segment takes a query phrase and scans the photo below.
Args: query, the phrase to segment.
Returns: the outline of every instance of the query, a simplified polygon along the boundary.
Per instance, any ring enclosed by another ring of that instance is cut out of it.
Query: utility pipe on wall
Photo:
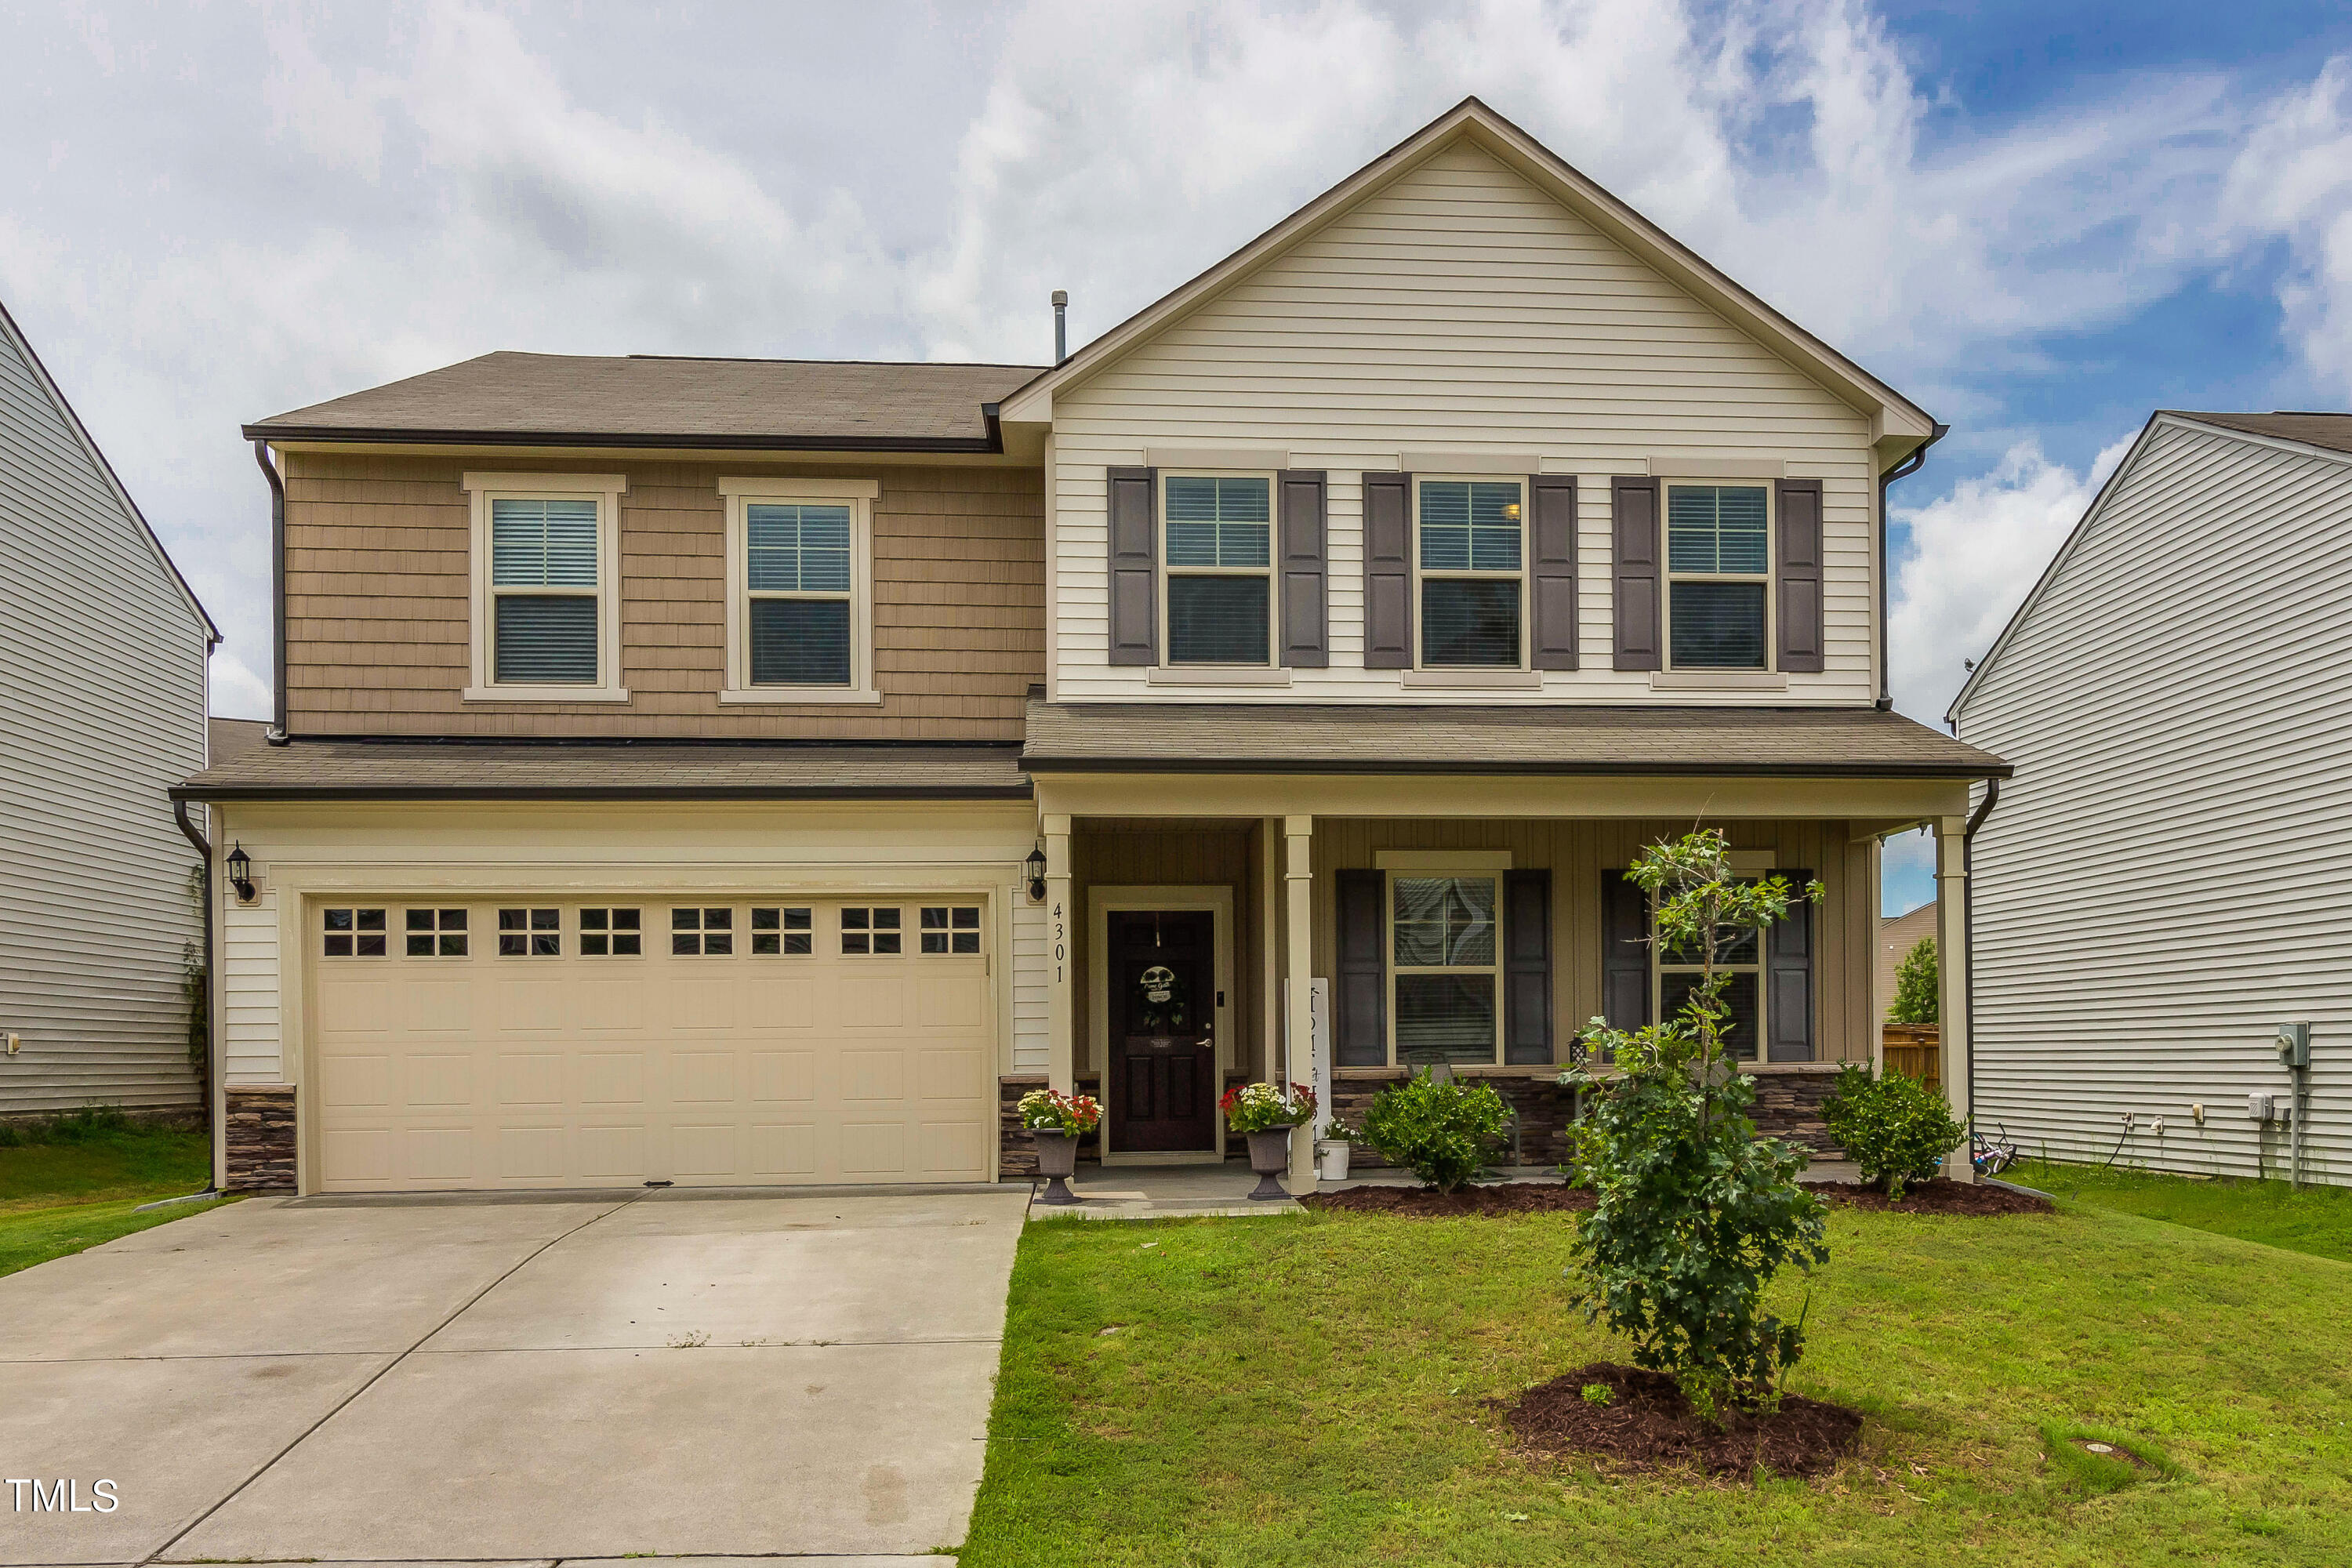
[[[1888,543],[1887,493],[1893,483],[1917,472],[1926,461],[1927,449],[1949,433],[1949,426],[1936,422],[1927,439],[1901,462],[1879,477],[1877,537],[1878,563],[1876,591],[1877,603],[1879,691],[1874,706],[1884,711],[1893,708],[1889,666],[1888,600],[1887,583],[1890,568]]]
[[[1974,1040],[1977,1020],[1974,984],[1977,952],[1973,931],[1973,906],[1975,884],[1973,870],[1973,838],[1996,805],[2000,795],[2000,780],[1989,777],[1985,796],[1965,824],[1962,835],[1964,961],[1966,967],[1963,978],[1966,1015],[1963,1037],[1964,1067],[1969,1112],[1972,1122],[1977,1110],[1974,1088]]]
[[[287,688],[286,495],[281,476],[272,460],[268,441],[257,439],[253,443],[254,457],[268,480],[271,494],[273,581],[273,722],[264,736],[271,745],[285,745],[289,739],[289,703]]]

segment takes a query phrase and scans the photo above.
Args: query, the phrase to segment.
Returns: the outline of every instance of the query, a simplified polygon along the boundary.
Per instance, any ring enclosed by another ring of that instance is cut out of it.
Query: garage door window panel
[[[580,913],[580,952],[587,957],[637,956],[642,954],[642,910],[635,908],[601,907],[583,909]]]
[[[561,910],[551,908],[501,908],[498,912],[498,943],[499,955],[506,957],[560,957],[562,952]]]
[[[754,956],[804,956],[814,954],[813,910],[806,907],[754,907],[751,912],[751,952]]]
[[[842,910],[841,951],[845,956],[880,956],[902,953],[902,910],[887,907],[845,907]]]
[[[405,953],[411,957],[462,958],[468,955],[468,911],[463,908],[409,909],[404,911]]]
[[[323,910],[323,955],[329,957],[381,957],[388,955],[386,910],[383,909],[331,908]]]
[[[926,907],[920,910],[920,951],[927,954],[976,954],[981,951],[980,910],[977,906]]]
[[[733,953],[733,910],[730,907],[673,907],[671,913],[671,953],[680,956],[720,956]]]

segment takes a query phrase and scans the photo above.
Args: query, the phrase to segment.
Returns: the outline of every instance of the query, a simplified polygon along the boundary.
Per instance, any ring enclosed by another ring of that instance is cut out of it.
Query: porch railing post
[[[1285,816],[1286,925],[1285,1037],[1282,1082],[1307,1082],[1312,1073],[1309,1057],[1312,1019],[1312,816]],[[1318,1180],[1311,1128],[1292,1137],[1289,1188],[1298,1196],[1316,1191]]]
[[[1969,962],[1967,917],[1968,880],[1965,855],[1966,817],[1956,816],[1937,818],[1939,1060],[1941,1084],[1956,1118],[1966,1121],[1972,1112],[1966,1056],[1969,1030],[1967,978]],[[1966,1184],[1975,1180],[1969,1145],[1965,1142],[1946,1161],[1946,1174]]]

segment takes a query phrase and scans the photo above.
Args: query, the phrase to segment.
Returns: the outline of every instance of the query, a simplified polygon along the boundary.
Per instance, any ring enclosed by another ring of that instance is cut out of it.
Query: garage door
[[[315,1124],[316,1184],[329,1191],[621,1185],[665,1180],[687,1185],[972,1181],[985,1179],[993,1156],[993,1016],[985,905],[971,899],[696,901],[666,898],[420,904],[388,899],[314,905],[309,916],[315,1085],[303,1098]]]

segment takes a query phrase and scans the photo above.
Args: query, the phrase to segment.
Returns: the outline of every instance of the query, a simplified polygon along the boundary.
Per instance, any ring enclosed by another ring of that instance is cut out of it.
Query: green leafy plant
[[[1967,1140],[1967,1126],[1953,1116],[1940,1091],[1898,1072],[1874,1077],[1867,1067],[1850,1065],[1841,1070],[1833,1092],[1823,1102],[1823,1118],[1830,1133],[1859,1168],[1865,1182],[1882,1187],[1890,1198],[1899,1199],[1909,1184],[1934,1176],[1939,1162]]]
[[[1572,1181],[1595,1192],[1597,1205],[1577,1221],[1578,1267],[1586,1316],[1631,1339],[1637,1365],[1672,1373],[1702,1418],[1717,1419],[1728,1404],[1769,1408],[1803,1347],[1803,1321],[1787,1322],[1764,1309],[1765,1291],[1784,1266],[1809,1272],[1827,1260],[1824,1204],[1798,1184],[1807,1154],[1777,1140],[1759,1138],[1746,1113],[1756,1088],[1726,1055],[1723,955],[1734,945],[1759,942],[1798,897],[1819,900],[1819,882],[1795,892],[1782,878],[1736,879],[1722,833],[1705,829],[1643,849],[1626,875],[1647,895],[1653,947],[1696,956],[1704,973],[1677,1016],[1627,1034],[1595,1017],[1580,1037],[1588,1056],[1562,1078],[1582,1092],[1587,1105],[1570,1130]]]
[[[1935,1025],[1938,1024],[1940,988],[1937,939],[1928,936],[1913,944],[1897,967],[1895,994],[1889,1007],[1888,1021],[1903,1025]]]
[[[1582,1385],[1580,1392],[1583,1400],[1590,1404],[1605,1406],[1612,1403],[1613,1392],[1608,1384],[1593,1383]]]
[[[1437,1080],[1425,1068],[1402,1083],[1386,1086],[1375,1097],[1352,1139],[1370,1146],[1391,1163],[1407,1168],[1424,1184],[1444,1194],[1452,1192],[1475,1176],[1500,1147],[1510,1119],[1509,1109],[1492,1086],[1483,1083]]]

